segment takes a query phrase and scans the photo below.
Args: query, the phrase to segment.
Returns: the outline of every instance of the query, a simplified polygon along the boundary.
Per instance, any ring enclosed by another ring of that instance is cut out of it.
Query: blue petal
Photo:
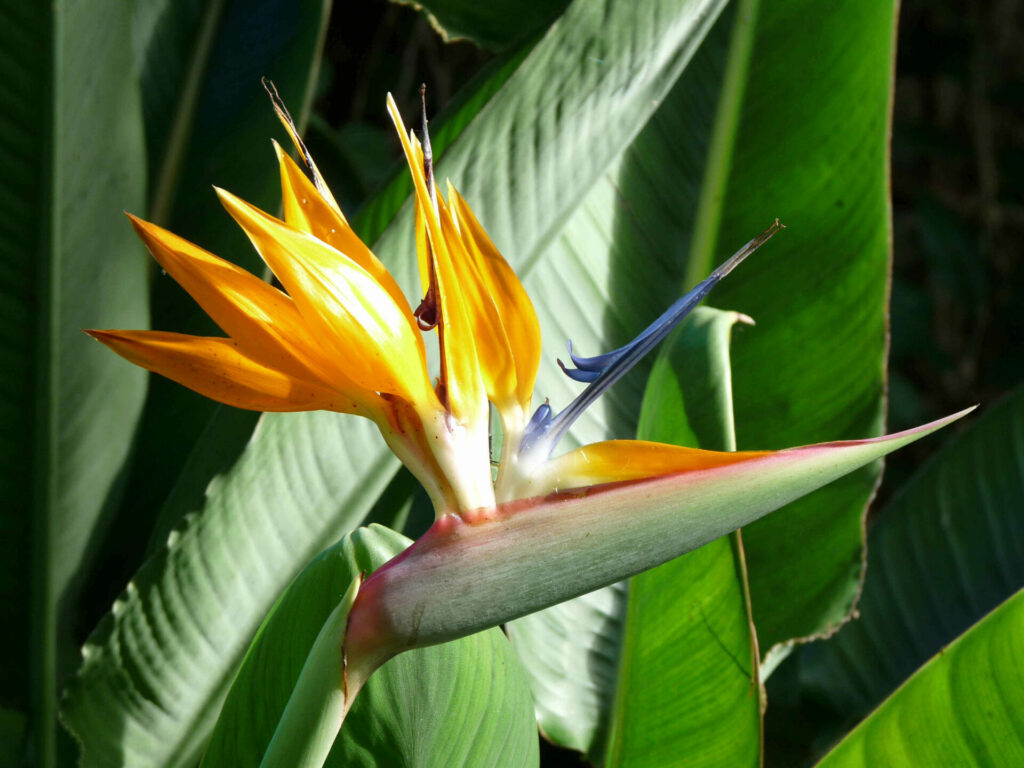
[[[628,345],[608,353],[592,357],[582,357],[574,354],[571,339],[567,344],[570,357],[579,370],[593,372],[599,372],[615,361],[619,357],[628,349]],[[563,371],[572,378],[572,373],[563,367]]]
[[[673,330],[706,296],[717,283],[783,226],[777,220],[770,228],[746,244],[691,291],[675,302],[656,320],[628,344],[610,352],[589,358],[576,356],[569,344],[569,354],[577,369],[569,369],[559,360],[559,364],[568,377],[589,384],[567,407],[556,416],[552,417],[550,406],[543,404],[534,415],[526,429],[520,447],[521,452],[544,450],[546,459],[561,438],[585,410],[610,387],[621,378]]]
[[[582,367],[575,357],[573,361],[579,367],[576,369],[567,368],[560,358],[556,361],[565,375],[577,381],[587,383],[594,381],[600,375],[600,368],[589,370]],[[572,355],[570,341],[570,356]]]

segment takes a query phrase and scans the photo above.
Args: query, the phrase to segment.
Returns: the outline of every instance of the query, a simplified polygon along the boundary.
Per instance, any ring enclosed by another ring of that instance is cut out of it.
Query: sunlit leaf
[[[1017,592],[924,666],[817,764],[822,767],[897,765],[911,767],[945,765],[984,766],[1020,764],[1024,759],[1024,686],[1019,676],[1023,665],[1021,637],[1024,632],[1024,592]]]

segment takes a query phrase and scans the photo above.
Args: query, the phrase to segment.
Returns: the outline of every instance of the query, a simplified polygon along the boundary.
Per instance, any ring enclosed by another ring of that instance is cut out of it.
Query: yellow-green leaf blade
[[[974,766],[1018,765],[1024,762],[1024,681],[1020,672],[1024,667],[1024,592],[1017,592],[917,672],[818,764],[821,768],[891,765],[927,767],[941,765]]]

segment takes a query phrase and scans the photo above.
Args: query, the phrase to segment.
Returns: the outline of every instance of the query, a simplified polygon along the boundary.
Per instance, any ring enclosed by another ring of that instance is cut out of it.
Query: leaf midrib
[[[190,63],[174,112],[174,116],[165,147],[161,148],[163,158],[155,185],[149,211],[150,220],[162,226],[167,224],[176,195],[179,180],[195,117],[202,85],[205,81],[210,57],[227,0],[210,0],[203,14]]]

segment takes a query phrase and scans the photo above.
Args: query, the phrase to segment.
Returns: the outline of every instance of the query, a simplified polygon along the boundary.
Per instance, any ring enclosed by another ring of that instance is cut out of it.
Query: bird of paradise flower
[[[546,402],[533,409],[534,387],[541,358],[539,322],[526,291],[464,199],[449,181],[443,196],[434,181],[431,149],[424,119],[423,142],[406,129],[390,94],[387,101],[413,180],[416,246],[424,296],[415,312],[388,271],[351,228],[274,90],[273,103],[304,164],[304,169],[276,144],[283,196],[283,221],[218,188],[219,198],[285,289],[281,290],[155,224],[130,216],[132,224],[159,264],[190,293],[228,337],[201,337],[158,331],[92,330],[86,332],[129,360],[224,404],[259,411],[325,410],[359,415],[374,421],[388,445],[422,483],[434,505],[437,522],[414,546],[353,587],[342,602],[336,656],[344,694],[333,717],[340,722],[362,684],[376,668],[400,651],[462,637],[627,577],[696,548],[960,417],[964,412],[892,436],[773,451],[715,452],[635,440],[608,440],[554,455],[558,444],[582,413],[676,327],[716,284],[781,228],[778,221],[744,246],[624,347],[593,357],[571,355],[566,374],[587,386],[558,414]],[[502,448],[496,474],[491,471],[490,408],[493,404],[502,424]],[[424,335],[436,331],[439,373],[432,381]]]

